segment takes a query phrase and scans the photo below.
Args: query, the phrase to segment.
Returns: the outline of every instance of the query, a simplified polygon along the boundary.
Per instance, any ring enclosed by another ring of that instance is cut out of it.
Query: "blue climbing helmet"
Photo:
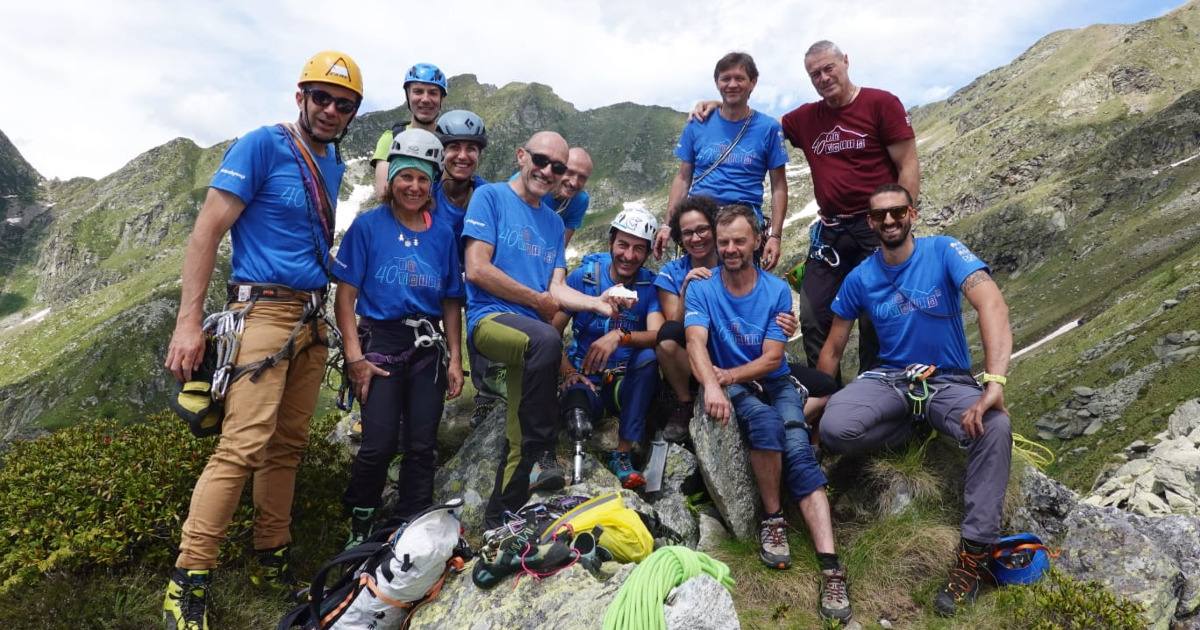
[[[409,69],[405,76],[403,87],[406,91],[409,84],[415,82],[427,83],[435,85],[439,87],[443,96],[447,95],[447,84],[446,77],[438,67],[432,64],[426,63],[418,63]]]
[[[1038,583],[1049,569],[1050,556],[1058,554],[1050,552],[1037,535],[1026,533],[1002,538],[994,545],[988,567],[999,585],[1011,585]]]

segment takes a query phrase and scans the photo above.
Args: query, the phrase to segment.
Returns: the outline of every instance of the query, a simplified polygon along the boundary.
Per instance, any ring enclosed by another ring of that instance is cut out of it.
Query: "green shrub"
[[[1014,612],[1012,618],[1026,621],[1018,627],[1030,630],[1090,630],[1098,628],[1109,630],[1140,630],[1147,624],[1141,615],[1142,607],[1135,602],[1119,598],[1094,581],[1078,581],[1053,567],[1043,580],[1027,587],[1002,588],[997,593],[997,604]]]
[[[0,532],[8,548],[0,558],[0,595],[49,571],[68,571],[88,566],[117,566],[134,560],[166,564],[168,555],[176,550],[191,491],[217,442],[211,439],[197,440],[187,430],[185,424],[169,414],[158,414],[141,423],[122,425],[110,420],[81,423],[38,440],[14,444],[0,472]],[[345,487],[347,471],[341,460],[341,448],[318,438],[307,449],[298,471],[296,507],[309,527],[328,527],[324,523],[341,523],[336,497]],[[253,519],[249,484],[229,528],[231,542],[223,552],[226,560],[238,558],[251,529]],[[322,436],[333,420],[314,422],[313,436]]]

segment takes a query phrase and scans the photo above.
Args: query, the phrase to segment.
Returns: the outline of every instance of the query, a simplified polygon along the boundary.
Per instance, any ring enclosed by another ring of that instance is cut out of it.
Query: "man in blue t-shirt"
[[[179,382],[191,381],[205,358],[204,303],[221,239],[231,230],[233,252],[227,307],[244,325],[233,378],[225,393],[225,414],[218,446],[196,484],[183,530],[175,572],[169,584],[162,609],[167,629],[204,628],[209,572],[217,566],[219,549],[247,479],[253,478],[255,511],[254,546],[262,570],[254,581],[287,588],[297,584],[288,565],[292,500],[296,469],[305,446],[326,362],[328,333],[322,314],[329,274],[334,208],[345,167],[336,149],[363,98],[362,79],[357,65],[345,54],[328,50],[312,57],[302,70],[295,98],[300,113],[295,124],[263,127],[242,136],[227,151],[212,181],[185,250],[180,308],[165,364]]]
[[[566,284],[585,294],[599,295],[615,286],[622,286],[637,293],[637,304],[613,318],[604,318],[589,312],[563,311],[556,315],[553,324],[561,331],[572,321],[573,341],[564,354],[560,370],[564,391],[561,402],[565,423],[576,435],[590,434],[590,425],[605,411],[619,415],[618,443],[607,464],[625,489],[644,485],[645,479],[632,463],[631,452],[635,443],[644,438],[646,417],[659,384],[657,356],[655,350],[657,333],[663,322],[653,281],[655,275],[644,267],[657,227],[657,220],[643,208],[632,208],[621,212],[612,222],[609,233],[609,253],[586,255],[582,265],[568,276]]]
[[[565,477],[556,457],[557,429],[556,375],[562,351],[562,336],[549,322],[559,310],[592,311],[611,318],[632,301],[610,295],[588,296],[565,285],[564,224],[541,200],[558,185],[567,168],[568,146],[557,132],[538,132],[516,151],[519,175],[509,182],[485,185],[475,191],[468,208],[462,236],[466,255],[468,341],[489,360],[507,365],[507,397],[506,446],[497,472],[495,486],[485,513],[485,523],[490,529],[502,525],[505,511],[517,512],[529,498],[531,491],[552,491],[565,487]]]
[[[593,171],[593,162],[587,151],[580,147],[572,147],[569,151],[569,157],[567,161],[567,170],[559,187],[544,197],[543,202],[551,208],[562,219],[565,226],[565,242],[569,245],[574,232],[581,227],[583,219],[589,207],[590,197],[584,188]]]
[[[717,247],[723,263],[709,279],[696,282],[686,291],[684,320],[688,354],[693,374],[701,384],[705,411],[710,419],[726,425],[733,410],[750,447],[749,457],[765,514],[760,531],[760,560],[771,568],[787,569],[791,563],[786,524],[781,508],[779,489],[781,475],[786,474],[791,495],[797,500],[811,535],[822,570],[820,615],[847,621],[851,611],[845,585],[845,573],[837,558],[828,502],[824,489],[826,482],[812,450],[803,413],[803,399],[791,380],[783,349],[787,339],[776,320],[776,314],[791,310],[791,291],[785,282],[753,265],[753,254],[763,238],[751,208],[735,204],[721,209],[716,218]],[[770,402],[759,399],[764,394]]]
[[[939,615],[952,616],[961,602],[973,602],[979,592],[981,575],[993,543],[999,538],[1000,520],[1011,464],[1011,423],[1004,406],[1003,394],[1012,342],[1007,306],[986,265],[959,241],[945,235],[915,239],[911,232],[917,216],[910,193],[899,184],[885,184],[871,194],[867,219],[883,246],[850,272],[833,302],[834,319],[817,368],[833,377],[856,317],[868,315],[878,332],[881,349],[877,365],[830,398],[820,425],[821,443],[835,453],[855,453],[902,446],[919,430],[931,428],[956,440],[967,452],[967,473],[964,494],[965,512],[956,564],[946,585],[935,595],[934,608]],[[972,377],[970,356],[961,314],[963,296],[977,310],[984,356],[983,388]],[[921,404],[913,403],[910,391],[920,392]]]
[[[664,226],[668,225],[678,203],[686,196],[709,195],[723,205],[737,203],[752,207],[760,225],[770,228],[760,253],[763,269],[770,270],[779,262],[781,234],[787,209],[787,184],[785,170],[788,159],[781,124],[771,117],[752,110],[748,102],[757,82],[758,72],[753,58],[747,53],[732,52],[718,60],[713,77],[721,96],[721,103],[715,114],[703,121],[694,120],[686,124],[674,152],[681,162],[670,189]],[[761,208],[764,194],[763,182],[769,176],[771,185],[771,211],[766,224]],[[663,229],[655,241],[655,255],[660,258],[670,239],[669,231]]]

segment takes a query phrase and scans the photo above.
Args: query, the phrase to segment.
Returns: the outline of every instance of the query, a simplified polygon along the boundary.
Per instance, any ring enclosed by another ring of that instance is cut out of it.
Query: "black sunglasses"
[[[553,173],[557,175],[561,175],[565,174],[568,168],[564,162],[553,160],[545,154],[538,153],[523,147],[524,151],[529,155],[534,165],[537,169],[542,169],[549,165]]]
[[[910,210],[912,210],[912,206],[905,205],[888,208],[870,209],[867,213],[871,220],[878,223],[883,222],[885,215],[890,215],[894,221],[900,221],[904,219]]]
[[[333,103],[337,112],[344,115],[352,113],[357,109],[359,105],[358,101],[341,97],[335,97],[326,91],[314,88],[304,88],[303,93],[309,96],[314,104],[323,109]]]

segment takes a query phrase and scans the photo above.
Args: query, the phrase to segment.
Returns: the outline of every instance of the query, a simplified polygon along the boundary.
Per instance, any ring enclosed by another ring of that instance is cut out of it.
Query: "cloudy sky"
[[[817,97],[803,70],[802,53],[814,40],[831,38],[849,55],[855,83],[891,90],[909,106],[940,100],[984,72],[1007,63],[1049,32],[1099,23],[1131,23],[1161,15],[1182,4],[1182,0],[861,0],[846,2],[803,0],[717,0],[665,1],[629,0],[463,0],[419,3],[377,0],[349,2],[215,0],[181,3],[144,0],[55,0],[48,2],[8,2],[0,12],[0,53],[5,61],[8,94],[0,99],[0,128],[39,172],[48,177],[105,176],[142,152],[182,135],[206,147],[260,125],[295,118],[294,83],[303,62],[317,50],[338,48],[362,66],[367,96],[363,111],[391,108],[402,102],[401,76],[417,61],[434,62],[450,75],[473,73],[484,83],[537,82],[551,85],[560,96],[582,110],[627,101],[686,109],[698,99],[716,97],[710,74],[715,60],[730,50],[745,50],[755,56],[762,74],[751,105],[774,116]]]

